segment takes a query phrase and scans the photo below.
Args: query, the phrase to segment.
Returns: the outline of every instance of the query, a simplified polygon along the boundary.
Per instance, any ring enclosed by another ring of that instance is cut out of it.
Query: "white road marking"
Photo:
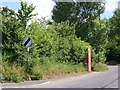
[[[45,85],[50,83],[51,82],[47,82],[43,83],[34,85],[31,86],[34,86]]]
[[[18,86],[14,86],[12,87],[13,86],[1,87],[4,88],[24,88],[35,87],[41,85],[45,85],[51,83],[49,82],[46,82],[42,83],[34,85],[30,85]]]
[[[50,84],[49,83],[51,82],[46,82],[41,84],[40,85]]]
[[[51,82],[45,82],[43,83],[42,83],[34,85],[30,85],[22,86],[22,88],[31,87],[35,87],[41,85],[49,84]]]

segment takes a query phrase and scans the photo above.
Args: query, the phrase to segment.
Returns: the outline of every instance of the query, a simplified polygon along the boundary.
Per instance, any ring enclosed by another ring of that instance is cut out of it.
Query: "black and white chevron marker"
[[[25,38],[23,41],[23,45],[26,47],[30,47],[32,45],[32,41],[31,38]]]

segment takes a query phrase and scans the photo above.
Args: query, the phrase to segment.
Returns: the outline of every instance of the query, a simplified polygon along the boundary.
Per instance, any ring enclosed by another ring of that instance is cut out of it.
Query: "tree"
[[[53,9],[53,14],[52,18],[55,22],[60,23],[62,21],[67,21],[67,19],[70,23],[71,24],[72,22],[75,26],[75,31],[76,29],[75,34],[78,36],[76,37],[81,37],[81,39],[87,41],[90,33],[94,26],[94,20],[98,17],[100,17],[100,14],[104,12],[104,5],[106,5],[102,2],[75,2],[77,3],[73,2],[55,2],[56,4]]]
[[[120,9],[116,9],[112,18],[109,19],[109,24],[110,22],[109,27],[109,44],[108,48],[109,46],[108,50],[109,52],[107,54],[107,58],[110,60],[115,60],[120,62],[120,58],[119,60],[120,56]]]
[[[35,8],[33,5],[34,4],[29,5],[25,2],[21,1],[20,4],[21,4],[21,8],[19,9],[18,10],[17,17],[18,15],[18,20],[20,20],[21,24],[25,29],[27,25],[27,23],[28,21],[32,19],[32,17],[38,15],[36,14],[32,14],[32,13]]]
[[[73,11],[72,11],[75,5],[75,2],[55,2],[56,4],[54,7],[52,13],[53,11],[53,14],[52,19],[57,23],[63,22],[69,20],[70,16],[72,15]]]
[[[111,27],[110,32],[110,37],[115,36],[119,36],[120,34],[120,9],[116,9],[112,18],[109,19],[110,23],[110,29]]]
[[[15,46],[17,42],[17,45],[20,40],[19,36],[17,35],[17,31],[19,27],[18,24],[20,23],[17,21],[16,12],[15,14],[14,10],[12,10],[6,7],[3,7],[1,12],[2,18],[2,38],[3,52],[2,51],[3,55],[3,59],[4,59],[8,60],[8,58],[10,62],[14,60],[15,60],[16,57],[18,57],[18,53],[15,52],[17,51],[15,47]],[[4,57],[5,55],[5,59]]]
[[[95,25],[93,29],[89,35],[88,41],[89,41],[95,52],[97,58],[97,62],[102,62],[103,64],[106,60],[106,59],[105,55],[107,51],[106,51],[108,44],[108,33],[109,33],[107,28],[109,23],[107,19],[103,18],[105,19],[99,20],[99,19],[98,17],[95,21]]]
[[[0,13],[1,13],[2,17],[2,43],[3,49],[1,50],[3,50],[2,54],[3,56],[3,60],[5,60],[6,62],[6,60],[11,63],[14,62],[18,61],[22,62],[20,61],[24,60],[24,54],[25,56],[24,52],[22,42],[24,36],[29,34],[27,33],[22,32],[26,29],[27,23],[27,22],[33,18],[31,17],[35,15],[31,14],[32,12],[35,8],[34,9],[33,5],[28,5],[25,3],[21,1],[21,7],[18,11],[18,13],[15,13],[15,11],[11,9],[10,9],[7,7],[3,7]]]

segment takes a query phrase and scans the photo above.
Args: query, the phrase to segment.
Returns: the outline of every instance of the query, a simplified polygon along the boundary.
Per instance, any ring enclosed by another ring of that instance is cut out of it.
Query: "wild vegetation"
[[[2,51],[2,62],[0,66],[0,70],[2,74],[2,82],[18,82],[26,80],[36,80],[49,78],[53,78],[57,76],[62,76],[67,74],[75,73],[79,73],[81,74],[87,71],[86,59],[87,49],[88,45],[92,51],[92,71],[103,71],[107,69],[105,63],[106,59],[111,60],[111,59],[119,61],[120,55],[120,34],[119,21],[120,10],[117,8],[112,18],[109,20],[106,19],[100,20],[100,15],[104,10],[104,6],[102,6],[102,3],[79,3],[75,4],[75,3],[57,3],[53,10],[53,22],[43,19],[36,20],[32,18],[38,14],[32,14],[32,11],[36,8],[32,5],[28,5],[27,3],[21,1],[21,6],[17,13],[13,10],[7,7],[3,7],[0,13],[2,23],[0,23],[2,34],[2,45],[1,43]],[[30,48],[29,66],[26,72],[26,49],[22,42],[25,37],[30,37],[32,40],[32,45]],[[77,19],[78,15],[82,15],[82,20]],[[64,15],[64,18],[61,18],[61,14]],[[81,22],[85,20],[89,20],[85,22]],[[65,7],[66,4],[70,7]],[[92,14],[94,17],[90,18]],[[64,12],[61,12],[61,8],[62,10]]]

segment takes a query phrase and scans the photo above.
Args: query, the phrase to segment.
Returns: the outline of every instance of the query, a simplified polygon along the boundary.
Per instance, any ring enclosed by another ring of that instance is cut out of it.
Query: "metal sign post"
[[[25,48],[27,49],[26,52],[26,72],[29,72],[28,67],[29,69],[29,47]]]

